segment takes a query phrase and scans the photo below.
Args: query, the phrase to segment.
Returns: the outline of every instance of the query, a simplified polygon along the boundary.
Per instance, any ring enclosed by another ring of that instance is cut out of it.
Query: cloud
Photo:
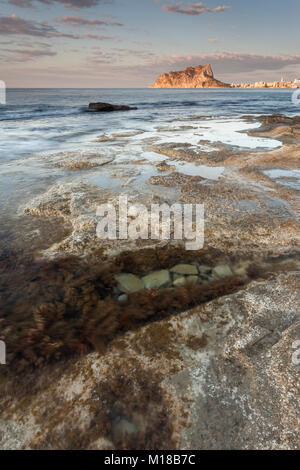
[[[215,52],[208,54],[192,54],[176,55],[161,57],[153,62],[151,66],[152,74],[155,70],[158,75],[163,72],[167,72],[171,70],[181,70],[189,66],[203,65],[209,63],[211,64],[215,75],[218,79],[225,81],[235,81],[240,80],[244,81],[273,80],[278,79],[285,69],[292,66],[300,66],[300,54],[290,54],[268,55],[223,51],[225,52]]]
[[[63,65],[58,63],[51,65],[44,64],[39,66],[38,61],[32,61],[25,67],[21,64],[12,62],[7,68],[4,62],[1,71],[3,79],[12,87],[67,87],[108,87],[145,87],[154,82],[161,72],[166,72],[172,70],[179,70],[189,65],[203,64],[207,61],[213,64],[213,69],[217,78],[228,83],[246,81],[254,82],[259,80],[272,81],[280,79],[282,75],[287,79],[293,80],[300,75],[300,55],[268,56],[249,54],[242,54],[235,52],[225,52],[226,56],[222,59],[221,55],[212,54],[208,55],[190,55],[166,57],[151,57],[150,62],[136,57],[135,63],[128,64],[128,60],[121,63],[111,62],[112,58],[109,53],[101,53],[100,48],[95,48],[99,53],[94,55],[93,68],[93,74],[90,73],[90,64],[87,57],[83,63],[79,61],[74,64]],[[263,69],[264,60],[268,63],[269,70]],[[232,67],[232,60],[241,65]]]
[[[114,26],[123,26],[122,24],[114,21],[104,20],[90,19],[86,19],[82,17],[76,16],[78,17],[70,16],[64,16],[58,19],[55,19],[56,22],[59,22],[66,25],[73,26],[105,26],[109,25]]]
[[[210,38],[209,37],[208,42],[213,43],[218,43],[219,41],[219,39],[217,38]]]
[[[177,13],[194,16],[199,15],[206,13],[219,12],[223,12],[230,8],[230,7],[225,5],[223,6],[218,6],[214,8],[209,8],[205,6],[202,2],[196,3],[188,3],[186,8],[183,3],[184,2],[178,2],[178,3],[171,5],[163,5],[162,7],[166,12],[173,13]]]
[[[108,0],[9,0],[9,3],[22,8],[33,8],[35,2],[41,3],[47,5],[51,5],[57,3],[63,4],[67,8],[74,8],[78,9],[83,8],[89,8],[100,4],[101,3],[111,3],[114,1],[109,2]]]
[[[114,40],[118,39],[118,36],[110,36],[91,34],[86,33],[82,35],[63,33],[59,31],[54,27],[45,22],[40,22],[25,20],[14,15],[7,17],[0,17],[0,35],[8,36],[12,35],[28,36],[46,38],[56,38],[81,39],[102,40]],[[91,26],[99,24],[98,20],[86,20],[87,24],[83,21],[82,25],[88,24]],[[1,44],[9,44],[12,43],[7,41]],[[45,44],[40,43],[43,48]],[[22,46],[26,45],[23,41]],[[43,56],[47,54],[39,54]]]
[[[24,62],[31,61],[31,60],[45,56],[54,56],[58,54],[56,52],[45,49],[2,49],[2,53],[3,52],[10,54],[13,54],[13,58],[14,62]],[[8,60],[6,56],[5,60]],[[10,58],[9,61],[11,60]]]
[[[51,38],[56,37],[61,37],[68,38],[77,39],[80,37],[75,35],[62,33],[52,26],[51,26],[46,22],[40,22],[25,20],[14,14],[8,17],[0,16],[0,35],[26,35],[31,36]]]
[[[32,0],[9,0],[9,3],[22,8],[31,8],[33,7],[32,2]]]
[[[101,64],[105,63],[113,66],[117,66],[123,62],[128,63],[128,60],[137,59],[140,64],[140,61],[144,61],[144,64],[149,64],[153,62],[150,62],[154,60],[158,57],[155,54],[147,50],[141,49],[134,49],[118,48],[114,47],[108,52],[104,52],[95,47],[92,52],[91,56],[87,57],[88,63]]]
[[[168,72],[171,70],[182,70],[189,66],[203,65],[207,63],[211,64],[216,78],[227,83],[244,81],[249,82],[253,82],[261,80],[270,81],[279,80],[283,74],[286,79],[294,79],[298,74],[300,77],[300,54],[292,55],[267,55],[251,54],[235,52],[216,52],[209,54],[185,55],[179,56],[179,55],[160,57],[152,57],[144,58],[136,56],[138,60],[135,64],[129,64],[128,61],[123,62],[110,61],[104,72],[121,86],[121,81],[118,77],[118,74],[130,82],[131,79],[132,86],[147,86],[155,81],[158,76],[163,72]],[[102,73],[101,68],[97,69],[97,62],[100,68],[100,61],[94,60],[96,74]]]
[[[88,39],[95,40],[113,40],[118,39],[118,36],[106,36],[91,34],[85,34],[81,37]]]

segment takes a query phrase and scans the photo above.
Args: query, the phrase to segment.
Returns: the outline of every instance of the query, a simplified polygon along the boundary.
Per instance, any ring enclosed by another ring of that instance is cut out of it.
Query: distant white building
[[[293,87],[297,88],[300,87],[300,79],[295,79],[293,83]]]

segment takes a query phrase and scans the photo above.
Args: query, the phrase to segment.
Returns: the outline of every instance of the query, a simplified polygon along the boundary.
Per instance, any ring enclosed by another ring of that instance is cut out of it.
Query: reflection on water
[[[291,170],[275,169],[271,169],[273,170],[268,170],[264,171],[265,174],[272,179],[273,179],[278,183],[284,186],[287,186],[294,189],[299,190],[300,190],[300,170]]]
[[[196,165],[192,163],[175,163],[174,166],[176,166],[177,171],[186,175],[193,176],[200,176],[207,179],[213,180],[217,180],[221,177],[224,170],[224,167],[211,167],[204,165]]]

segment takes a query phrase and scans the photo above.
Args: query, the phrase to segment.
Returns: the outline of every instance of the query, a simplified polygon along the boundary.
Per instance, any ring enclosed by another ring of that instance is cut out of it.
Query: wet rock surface
[[[221,278],[229,276],[233,276],[231,275],[233,274],[229,266],[225,265],[218,265],[220,266],[216,266],[212,271],[212,275],[216,277],[217,278]]]
[[[162,271],[157,271],[150,274],[142,278],[143,286],[147,289],[165,287],[169,285],[170,283],[170,273],[166,270],[160,270]]]
[[[47,157],[47,161],[54,166],[64,168],[68,170],[83,170],[100,167],[112,162],[113,162],[114,158],[113,156],[108,156],[104,155],[97,149],[86,151],[80,150],[76,150],[78,151],[62,152]]]
[[[22,387],[18,386],[19,378],[5,378],[6,395],[1,397],[2,420],[0,424],[1,436],[1,448],[54,449],[218,449],[297,449],[299,445],[299,368],[292,363],[293,344],[299,337],[299,273],[279,274],[268,281],[255,281],[238,293],[223,297],[170,318],[149,324],[136,331],[128,333],[112,342],[105,354],[94,353],[28,373],[22,379]]]
[[[154,243],[150,240],[100,241],[96,236],[96,207],[102,203],[117,200],[119,192],[86,182],[56,184],[33,200],[24,202],[23,215],[46,223],[49,217],[67,224],[68,232],[46,250],[37,253],[43,264],[24,281],[24,272],[8,260],[7,252],[0,252],[0,268],[6,272],[0,298],[0,340],[4,333],[13,344],[20,373],[1,369],[0,420],[0,448],[55,449],[296,449],[300,447],[299,424],[299,367],[293,362],[294,344],[300,339],[299,257],[299,189],[294,177],[286,174],[284,182],[274,176],[269,170],[296,170],[299,166],[299,118],[272,116],[263,118],[261,127],[247,134],[279,140],[283,145],[270,151],[247,151],[218,144],[208,152],[180,142],[160,146],[154,138],[144,142],[146,152],[150,151],[166,159],[145,178],[134,167],[145,169],[149,162],[142,158],[134,163],[128,158],[121,168],[108,155],[60,155],[48,161],[64,171],[71,169],[88,170],[81,162],[102,163],[100,170],[124,176],[131,201],[143,202],[149,209],[152,203],[205,203],[205,251],[196,254],[186,252],[183,245],[174,241]],[[190,176],[180,172],[180,163],[191,163],[224,168],[216,181],[203,176]],[[89,256],[100,265],[89,271],[76,268],[78,261]],[[121,138],[123,146],[131,136],[125,131],[109,138],[109,145]],[[11,315],[24,325],[26,334],[12,329]],[[117,261],[113,268],[103,265],[117,253]],[[18,283],[18,287],[7,296],[9,282]],[[74,256],[72,263],[58,260],[67,254]],[[181,248],[180,256],[169,254],[174,249]],[[8,301],[12,310],[3,316]],[[22,295],[23,283],[28,294]]]
[[[188,265],[180,264],[182,265],[178,265],[172,268],[171,267],[171,272],[178,274],[187,275],[196,275],[198,274],[198,270],[196,266],[194,265]]]
[[[118,283],[118,288],[121,292],[126,293],[131,293],[136,292],[144,288],[144,285],[142,281],[136,276],[132,274],[128,274],[124,273],[116,276],[116,279]]]
[[[124,105],[113,105],[113,104],[97,102],[98,103],[90,103],[88,107],[89,110],[96,112],[107,112],[122,111],[135,110],[138,108]]]

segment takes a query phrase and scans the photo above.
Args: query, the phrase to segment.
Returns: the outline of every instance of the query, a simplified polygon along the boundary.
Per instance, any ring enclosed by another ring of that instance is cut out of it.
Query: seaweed
[[[76,401],[60,402],[58,395],[57,402],[52,415],[51,424],[45,427],[46,413],[39,413],[35,414],[36,423],[42,425],[43,433],[39,433],[31,443],[30,448],[46,450],[53,449],[73,450],[98,449],[110,449],[133,450],[173,449],[177,448],[176,433],[181,420],[177,418],[175,407],[170,408],[170,397],[161,384],[162,378],[160,373],[146,368],[136,359],[132,358],[122,364],[122,368],[116,364],[112,367],[110,376],[105,379],[95,383],[91,391],[87,407],[83,407],[88,417],[83,425],[72,421],[72,408],[76,405]],[[63,420],[65,424],[63,427],[59,425]],[[65,420],[69,420],[67,426]],[[54,396],[57,391],[53,390]]]
[[[0,338],[6,342],[7,350],[7,362],[11,365],[10,370],[17,372],[29,366],[39,367],[46,363],[64,358],[74,354],[84,354],[92,350],[103,351],[112,340],[126,331],[137,329],[146,323],[159,320],[220,296],[232,293],[241,288],[244,283],[236,276],[202,285],[187,285],[176,288],[160,290],[145,290],[129,295],[126,302],[119,303],[114,295],[115,274],[125,268],[137,272],[142,272],[146,269],[171,266],[187,257],[187,253],[179,250],[141,250],[140,252],[123,254],[112,260],[97,262],[92,258],[86,260],[73,256],[47,261],[24,259],[13,254],[0,258]]]

